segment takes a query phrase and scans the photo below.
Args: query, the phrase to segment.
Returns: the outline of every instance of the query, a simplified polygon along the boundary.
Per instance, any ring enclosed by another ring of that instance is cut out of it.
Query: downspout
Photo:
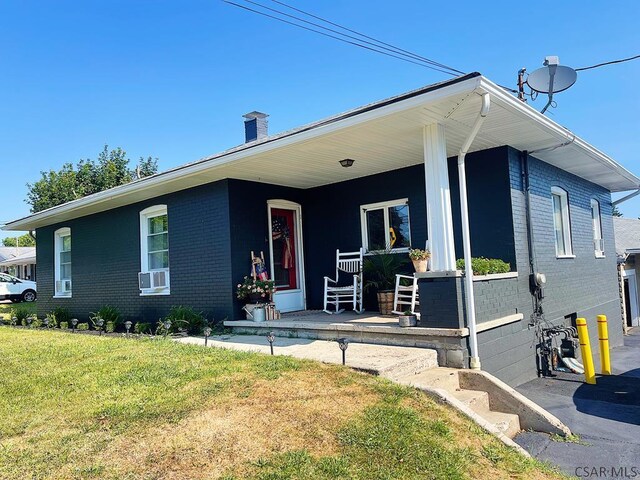
[[[459,151],[458,160],[459,189],[462,224],[463,248],[464,252],[465,272],[465,299],[467,315],[467,325],[469,329],[470,349],[471,356],[470,361],[470,368],[479,370],[481,366],[478,350],[475,305],[473,282],[473,275],[471,255],[471,248],[468,207],[466,174],[465,163],[465,157],[472,143],[480,129],[490,109],[490,97],[487,92],[482,95],[482,106],[469,135]]]

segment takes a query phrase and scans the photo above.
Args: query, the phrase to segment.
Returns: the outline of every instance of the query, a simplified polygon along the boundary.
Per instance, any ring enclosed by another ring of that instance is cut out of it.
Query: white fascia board
[[[536,123],[545,130],[557,137],[560,142],[571,141],[573,145],[577,146],[593,159],[604,165],[633,184],[631,186],[611,191],[627,191],[636,188],[640,188],[640,179],[621,165],[616,162],[610,157],[582,139],[566,128],[553,121],[530,106],[507,93],[505,90],[484,77],[480,77],[480,83],[479,90],[489,92],[492,96],[492,100],[497,100],[506,108],[525,116]]]
[[[255,145],[243,145],[236,150],[232,149],[212,157],[206,157],[193,163],[180,166],[155,175],[66,203],[8,223],[1,229],[21,231],[31,229],[33,224],[52,219],[58,215],[125,196],[135,191],[150,189],[168,183],[179,178],[183,179],[245,158],[273,151],[297,143],[302,143],[353,126],[390,115],[397,112],[414,108],[450,97],[468,93],[476,89],[480,83],[481,75],[450,85],[446,85],[424,93],[377,108],[373,105],[371,110],[329,123],[310,128],[304,132],[305,127],[300,127],[300,131],[283,132],[283,138],[267,139],[262,143]]]

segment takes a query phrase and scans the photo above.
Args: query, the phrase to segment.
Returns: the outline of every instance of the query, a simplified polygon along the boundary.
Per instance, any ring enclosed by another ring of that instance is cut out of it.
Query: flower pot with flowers
[[[237,285],[237,299],[245,299],[249,301],[249,303],[267,303],[271,301],[273,293],[275,292],[275,288],[274,281],[270,280],[265,280],[255,279],[249,276],[245,276],[243,282],[243,283]]]
[[[428,264],[431,254],[429,250],[415,249],[411,249],[409,252],[409,256],[414,266],[416,272],[426,272],[428,269]]]

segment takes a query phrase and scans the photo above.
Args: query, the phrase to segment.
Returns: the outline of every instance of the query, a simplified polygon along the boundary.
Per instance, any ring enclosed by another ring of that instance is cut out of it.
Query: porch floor
[[[282,314],[281,319],[258,322],[247,320],[225,321],[223,325],[231,327],[280,328],[332,330],[339,331],[392,333],[400,335],[421,335],[455,337],[468,337],[468,328],[456,329],[420,327],[412,327],[404,328],[399,326],[397,316],[384,316],[377,312],[366,312],[359,314],[352,311],[346,311],[340,314],[328,314],[322,311],[310,310]]]

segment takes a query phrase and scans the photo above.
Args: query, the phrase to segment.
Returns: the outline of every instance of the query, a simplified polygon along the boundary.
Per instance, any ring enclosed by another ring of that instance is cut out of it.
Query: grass
[[[5,320],[10,320],[13,311],[18,310],[18,309],[24,311],[28,315],[35,315],[37,310],[36,303],[32,302],[28,303],[23,302],[18,304],[10,303],[0,303],[0,319]]]
[[[179,344],[166,340],[132,340],[0,327],[0,478],[5,479],[242,479],[366,479],[561,478],[552,469],[513,451],[452,410],[411,389],[341,367],[291,359]]]

